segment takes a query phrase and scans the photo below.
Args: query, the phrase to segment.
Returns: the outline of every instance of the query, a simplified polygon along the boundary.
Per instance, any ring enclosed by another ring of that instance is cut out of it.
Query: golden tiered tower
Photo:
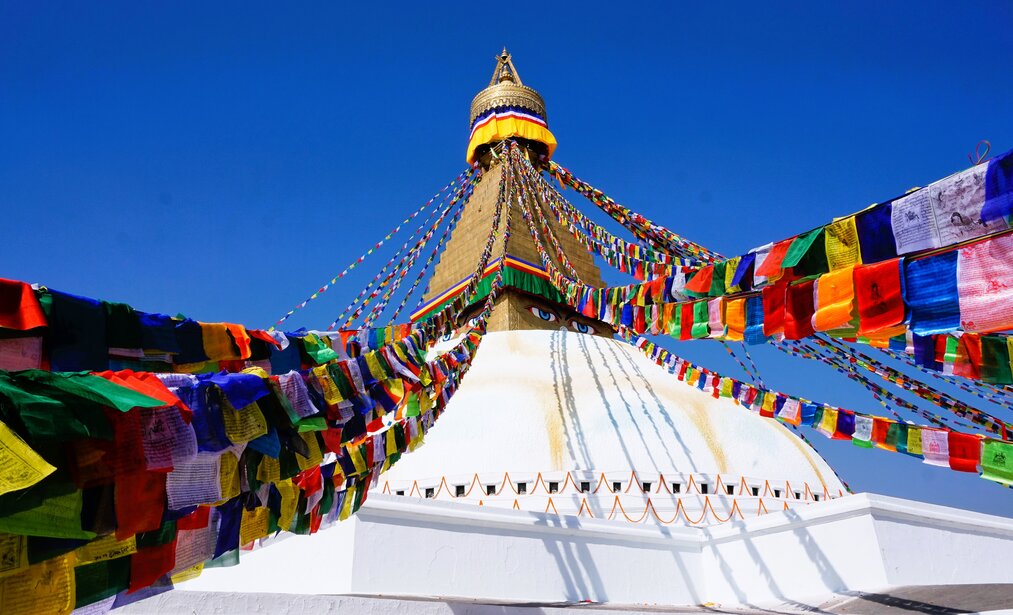
[[[493,148],[507,138],[517,142],[529,159],[538,167],[547,160],[556,143],[547,129],[544,101],[538,92],[522,83],[508,52],[504,49],[497,62],[490,85],[477,94],[471,105],[473,159],[485,168],[485,174],[465,208],[458,224],[436,266],[424,301],[429,303],[472,274],[490,232],[503,169],[500,160],[491,154]],[[526,273],[517,268],[507,278],[505,291],[496,302],[489,324],[490,331],[568,328],[610,336],[613,332],[605,326],[582,316],[553,297],[551,292],[537,292],[538,283],[520,283]],[[571,264],[584,281],[595,286],[602,286],[600,272],[591,255],[558,223],[550,210],[529,197],[527,207],[540,207]],[[519,209],[511,210],[511,234],[508,255],[541,270],[541,260]],[[517,117],[532,124],[536,131],[513,130],[514,125],[488,132],[486,141],[480,134],[480,123],[505,118]],[[491,253],[497,256],[502,254],[502,235]]]

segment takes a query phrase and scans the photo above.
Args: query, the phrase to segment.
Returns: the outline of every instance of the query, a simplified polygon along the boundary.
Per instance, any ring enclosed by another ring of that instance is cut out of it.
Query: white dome
[[[629,512],[628,499],[636,499],[635,516],[644,508],[643,501],[649,497],[657,510],[676,510],[678,498],[701,492],[723,496],[774,496],[780,499],[811,501],[841,494],[843,485],[816,451],[778,422],[760,417],[726,399],[718,399],[684,384],[645,357],[638,349],[616,340],[569,331],[501,331],[487,334],[465,379],[420,449],[406,455],[379,480],[383,492],[448,499],[542,511],[576,512],[589,497],[586,507],[597,516],[609,512],[616,498],[612,486],[618,482],[623,506]],[[730,510],[733,501],[712,502],[713,510]],[[738,505],[757,511],[757,497]],[[683,507],[699,510],[705,503],[696,501]],[[768,500],[761,508],[783,505]],[[524,497],[516,496],[520,482]]]

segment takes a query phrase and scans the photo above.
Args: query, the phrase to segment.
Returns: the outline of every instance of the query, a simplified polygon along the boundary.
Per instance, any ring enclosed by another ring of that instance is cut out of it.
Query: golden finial
[[[477,94],[472,103],[471,110],[471,119],[472,123],[481,114],[490,109],[502,106],[518,106],[529,110],[545,118],[545,106],[542,97],[533,89],[524,85],[512,61],[512,57],[505,46],[502,51],[496,58],[496,65],[492,74],[488,87]]]

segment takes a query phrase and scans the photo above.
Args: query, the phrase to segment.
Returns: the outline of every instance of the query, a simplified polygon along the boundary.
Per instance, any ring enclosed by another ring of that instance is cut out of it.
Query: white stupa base
[[[770,607],[806,609],[865,592],[890,597],[892,588],[994,584],[986,594],[1004,593],[1013,606],[1013,571],[1003,564],[1013,549],[1013,520],[872,494],[859,494],[718,526],[680,527],[623,523],[424,500],[377,494],[352,518],[310,537],[290,537],[244,555],[238,568],[212,569],[176,590],[122,609],[131,613],[172,612],[289,612],[271,607],[289,601],[337,600],[340,595],[362,597],[362,612],[385,606],[399,612],[442,613],[451,604],[454,613],[487,611],[470,609],[496,605],[493,612],[509,614],[504,605],[560,606],[589,600],[619,612],[632,608],[677,612],[700,605],[730,608]]]

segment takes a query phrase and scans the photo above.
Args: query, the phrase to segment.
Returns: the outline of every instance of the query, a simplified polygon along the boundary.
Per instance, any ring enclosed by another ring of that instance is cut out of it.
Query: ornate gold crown
[[[519,107],[534,112],[547,121],[544,100],[537,91],[523,84],[512,62],[511,56],[505,48],[497,58],[497,63],[488,87],[479,92],[474,98],[471,104],[470,124],[474,124],[477,117],[483,113],[492,109],[506,106]]]

